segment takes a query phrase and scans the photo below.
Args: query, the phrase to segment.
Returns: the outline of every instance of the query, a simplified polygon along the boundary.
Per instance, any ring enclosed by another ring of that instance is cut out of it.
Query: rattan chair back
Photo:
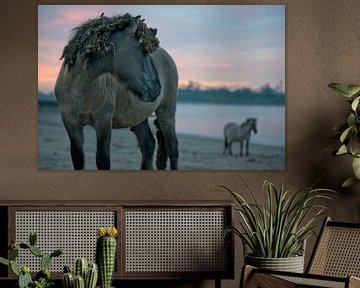
[[[353,276],[360,277],[360,224],[333,222],[328,218],[323,225],[321,233],[308,266],[307,273],[332,276],[344,276],[342,277]]]

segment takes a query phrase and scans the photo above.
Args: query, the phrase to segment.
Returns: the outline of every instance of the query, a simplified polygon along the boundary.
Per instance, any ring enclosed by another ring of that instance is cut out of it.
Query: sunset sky
[[[172,55],[179,71],[180,85],[184,85],[191,80],[202,84],[207,87],[217,87],[224,86],[231,88],[249,87],[255,89],[267,83],[274,87],[285,78],[285,5],[279,5],[180,5],[121,5],[117,6],[89,5],[38,5],[38,85],[39,91],[52,93],[62,61],[59,60],[63,49],[67,43],[72,28],[91,18],[98,17],[103,13],[107,16],[129,13],[134,16],[141,15],[149,27],[157,28],[160,45]]]

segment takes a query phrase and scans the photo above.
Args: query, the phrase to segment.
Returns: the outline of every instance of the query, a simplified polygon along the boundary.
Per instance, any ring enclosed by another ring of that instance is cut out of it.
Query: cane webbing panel
[[[245,284],[243,287],[249,288],[270,287],[292,288],[296,288],[297,287],[295,283],[289,281],[272,275],[271,274],[255,273]]]
[[[125,272],[221,272],[226,271],[227,267],[225,246],[223,238],[223,234],[226,224],[225,211],[185,210],[139,210],[137,211],[125,211]]]
[[[37,232],[37,246],[45,252],[50,253],[57,249],[62,248],[66,251],[64,254],[53,259],[50,269],[53,272],[62,272],[64,264],[72,267],[74,260],[79,257],[84,257],[91,261],[95,261],[96,241],[96,228],[106,226],[115,226],[115,211],[16,211],[16,242],[24,241],[28,243],[29,232]],[[31,271],[40,271],[40,258],[33,255],[28,251],[21,249],[18,259],[18,263],[29,266]]]
[[[317,252],[311,267],[309,273],[315,274],[337,276],[353,276],[360,277],[360,229],[358,228],[326,226],[323,232],[323,235],[319,244]]]
[[[325,288],[323,287],[330,288],[345,288],[345,278],[343,282],[320,279],[312,278],[307,278],[288,276],[280,276],[278,275],[279,278],[286,280],[297,285],[293,287],[310,287],[308,286],[315,287],[320,287]]]

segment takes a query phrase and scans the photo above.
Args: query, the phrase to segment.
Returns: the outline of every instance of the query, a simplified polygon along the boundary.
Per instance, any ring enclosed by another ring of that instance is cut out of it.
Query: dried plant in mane
[[[156,36],[157,30],[152,28],[148,28],[144,21],[144,19],[140,20],[141,16],[134,17],[127,13],[125,14],[111,17],[101,16],[95,19],[91,19],[79,26],[73,29],[71,38],[66,46],[60,59],[65,58],[65,62],[72,66],[75,64],[78,52],[85,52],[86,56],[84,64],[84,68],[87,68],[87,63],[94,57],[104,56],[113,49],[114,45],[111,40],[111,35],[116,32],[124,30],[135,20],[137,24],[137,29],[134,36],[139,40],[139,44],[142,48],[144,53],[153,53],[159,46],[159,41]]]

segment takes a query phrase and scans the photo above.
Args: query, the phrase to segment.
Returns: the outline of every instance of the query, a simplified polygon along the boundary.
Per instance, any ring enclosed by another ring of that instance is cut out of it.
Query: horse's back
[[[231,139],[235,137],[238,133],[240,126],[238,124],[231,122],[229,123],[227,123],[224,127],[224,134],[225,138]]]

